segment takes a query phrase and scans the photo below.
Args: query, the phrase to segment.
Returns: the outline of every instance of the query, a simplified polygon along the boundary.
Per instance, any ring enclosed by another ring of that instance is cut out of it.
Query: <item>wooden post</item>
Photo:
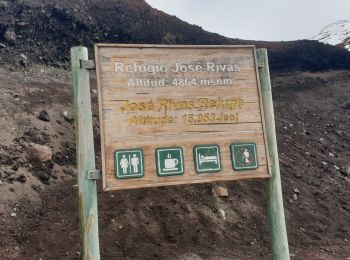
[[[90,170],[95,170],[95,161],[93,137],[92,119],[91,100],[90,93],[89,74],[88,70],[81,68],[81,60],[88,60],[88,52],[86,47],[73,47],[71,50],[71,58],[72,80],[74,108],[75,128],[77,162],[79,198],[81,249],[81,259],[86,260],[100,260],[98,229],[97,199],[96,180],[91,180],[87,179],[87,172]]]
[[[271,170],[272,176],[269,180],[267,185],[268,191],[268,200],[267,198],[269,220],[273,259],[278,260],[286,260],[290,259],[284,212],[282,193],[280,171],[276,137],[273,105],[271,87],[270,76],[268,64],[267,49],[257,49],[257,58],[259,66],[259,73],[264,111],[266,132],[267,134],[267,140],[269,151],[269,156],[271,164]]]

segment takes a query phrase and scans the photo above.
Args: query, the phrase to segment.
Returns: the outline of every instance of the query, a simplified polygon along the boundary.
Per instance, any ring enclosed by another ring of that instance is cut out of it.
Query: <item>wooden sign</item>
[[[255,46],[189,46],[96,44],[95,49],[100,117],[103,183],[104,190],[113,190],[231,180],[247,178],[265,178],[270,176],[264,119],[255,50]]]

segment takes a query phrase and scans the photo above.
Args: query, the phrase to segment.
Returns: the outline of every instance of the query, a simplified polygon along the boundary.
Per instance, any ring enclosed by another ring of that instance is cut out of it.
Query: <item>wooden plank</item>
[[[88,52],[86,47],[73,47],[71,50],[71,58],[72,80],[74,108],[77,161],[79,200],[80,227],[81,245],[81,258],[85,260],[96,260],[100,259],[99,247],[98,226],[97,199],[96,180],[87,180],[87,172],[90,170],[95,170],[95,161],[93,137],[92,120],[91,103],[89,77],[89,72],[85,69],[81,68],[81,60],[88,60]]]
[[[269,177],[269,162],[267,157],[262,108],[254,46],[190,46],[97,44],[95,48],[100,118],[102,151],[103,185],[105,190],[114,190],[132,188],[240,179],[249,177],[258,178]],[[144,156],[144,174],[143,178],[121,179],[116,178],[115,170],[118,165],[114,156],[115,150],[141,148]],[[157,176],[156,151],[159,147],[181,146],[185,155],[184,166],[185,170],[182,176]],[[193,146],[209,144],[219,145],[221,153],[221,170],[217,173],[196,174]],[[259,165],[257,170],[234,171],[233,167],[230,143],[256,143]]]
[[[274,113],[270,77],[268,64],[267,49],[258,49],[257,54],[258,62],[263,65],[259,69],[259,73],[261,85],[262,97],[264,107],[264,111],[268,148],[268,153],[271,163],[271,173],[272,175],[268,182],[267,189],[268,187],[268,211],[269,217],[273,259],[280,260],[278,259],[286,260],[290,259],[284,212],[281,182],[280,171],[276,137]]]
[[[114,47],[125,48],[170,48],[168,47],[175,48],[179,48],[183,49],[186,48],[193,49],[193,48],[197,49],[224,48],[255,48],[255,45],[182,45],[178,44],[180,45],[154,44],[130,44],[102,43],[98,43],[94,45],[98,48],[105,47],[109,47],[116,48]]]

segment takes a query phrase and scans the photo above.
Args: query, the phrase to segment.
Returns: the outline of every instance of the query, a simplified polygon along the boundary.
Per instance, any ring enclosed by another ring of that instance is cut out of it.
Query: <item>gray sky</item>
[[[260,40],[292,40],[309,38],[319,33],[324,26],[336,21],[346,19],[350,20],[350,0],[249,0],[245,1],[227,0],[145,0],[152,6],[169,14],[174,15],[183,20],[201,26],[205,30],[219,33],[228,37],[245,39]]]

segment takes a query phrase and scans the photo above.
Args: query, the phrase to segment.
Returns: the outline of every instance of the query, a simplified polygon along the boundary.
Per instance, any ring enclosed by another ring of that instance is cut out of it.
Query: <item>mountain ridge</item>
[[[92,50],[93,43],[131,43],[217,45],[232,44],[253,44],[260,48],[265,47],[269,49],[270,67],[272,71],[306,70],[311,71],[317,71],[333,69],[350,69],[350,55],[346,51],[314,41],[271,42],[261,41],[253,41],[227,38],[218,34],[205,31],[199,26],[189,24],[175,17],[153,8],[143,0],[124,1],[120,0],[105,0],[101,1],[81,0],[72,2],[67,0],[60,1],[56,0],[21,0],[17,1],[0,1],[0,64],[5,65],[26,63],[30,62],[67,67],[69,63],[69,50],[71,46],[82,45],[87,46]]]

